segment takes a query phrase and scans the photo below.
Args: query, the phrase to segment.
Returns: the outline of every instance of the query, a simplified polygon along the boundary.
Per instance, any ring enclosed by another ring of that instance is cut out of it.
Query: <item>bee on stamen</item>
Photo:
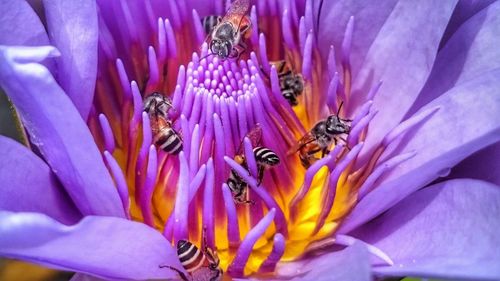
[[[260,185],[263,179],[265,169],[280,164],[280,158],[275,152],[268,148],[261,146],[260,145],[262,130],[258,123],[251,131],[247,133],[246,137],[250,139],[253,149],[253,153],[257,164],[258,174],[258,185]],[[248,185],[238,174],[235,170],[231,169],[230,175],[227,181],[227,183],[232,194],[235,202],[246,204],[254,204],[254,201],[248,199]],[[248,170],[248,166],[245,157],[243,146],[243,139],[233,160]]]
[[[225,16],[218,22],[216,26],[212,28],[209,38],[209,48],[212,54],[216,55],[223,59],[232,58],[239,58],[244,51],[246,50],[247,46],[243,39],[250,37],[251,21],[247,14],[250,6],[249,0],[235,0],[229,8]],[[213,23],[213,17],[209,20]]]
[[[295,74],[289,64],[284,60],[279,61],[271,61],[270,64],[275,66],[278,74],[280,89],[284,98],[288,101],[291,106],[295,106],[299,104],[297,98],[301,95],[304,88],[304,82],[303,77],[299,74]]]
[[[339,114],[343,104],[341,102],[337,114],[331,115],[315,124],[313,128],[301,138],[293,148],[288,152],[291,154],[298,152],[302,164],[306,169],[314,162],[318,160],[316,156],[317,153],[321,152],[321,158],[329,153],[329,149],[332,143],[336,144],[340,140],[347,144],[347,140],[341,136],[344,135],[348,135],[351,129],[350,123],[352,120],[339,118]]]
[[[154,138],[153,141],[156,147],[157,147],[172,155],[177,155],[183,148],[183,143],[180,135],[173,127],[172,121],[169,119],[168,114],[169,110],[172,109],[172,103],[170,99],[157,92],[156,92],[145,98],[143,102],[144,106],[144,111],[148,113],[151,125],[152,133]]]

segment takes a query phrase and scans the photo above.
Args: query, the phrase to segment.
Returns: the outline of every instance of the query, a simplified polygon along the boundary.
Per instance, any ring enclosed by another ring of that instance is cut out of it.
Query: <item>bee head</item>
[[[210,43],[210,49],[212,53],[217,55],[222,58],[227,58],[230,54],[231,49],[232,51],[232,45],[229,40],[217,39],[213,39]]]
[[[341,120],[338,116],[339,115],[330,115],[326,120],[326,132],[329,134],[334,135],[346,133],[349,133],[350,129],[350,126]]]

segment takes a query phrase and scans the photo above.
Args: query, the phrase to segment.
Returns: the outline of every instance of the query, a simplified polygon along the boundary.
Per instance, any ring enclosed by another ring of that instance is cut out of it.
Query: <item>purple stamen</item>
[[[207,166],[207,171],[205,180],[205,184],[203,198],[203,226],[206,230],[206,236],[207,242],[209,247],[214,248],[215,243],[214,234],[214,215],[213,217],[214,211],[214,187],[215,183],[214,168],[212,158],[210,158],[207,163],[206,168]]]
[[[422,111],[416,114],[409,119],[402,122],[385,136],[381,144],[386,147],[407,131],[415,127],[439,110],[440,110],[440,107],[434,107]]]
[[[236,107],[238,115],[237,114],[239,131],[240,138],[243,138],[249,130],[246,118],[246,110],[244,104],[244,100],[243,96],[239,96],[238,99],[237,103],[237,107]]]
[[[121,86],[121,88],[123,91],[124,98],[124,102],[125,104],[129,103],[132,99],[132,95],[131,90],[129,84],[129,79],[126,72],[124,65],[121,59],[117,59],[116,62],[116,67],[118,74]]]
[[[333,77],[337,72],[336,60],[335,55],[335,50],[333,45],[331,45],[329,51],[327,64],[328,68],[329,77]]]
[[[173,232],[175,241],[178,241],[182,239],[188,239],[188,228],[187,224],[189,199],[189,184],[188,186],[189,178],[189,169],[187,160],[182,150],[179,154],[180,170],[180,174],[179,179],[177,183],[177,191],[174,212],[175,219],[174,220],[174,227]]]
[[[201,109],[202,105],[203,95],[204,95],[203,90],[200,90],[196,92],[194,100],[194,104],[192,106],[191,110],[186,113],[190,113],[190,115],[186,115],[189,121],[189,125],[190,131],[192,131],[195,125],[200,123]]]
[[[326,102],[328,106],[331,113],[334,112],[337,107],[338,109],[337,98],[337,90],[339,82],[339,77],[338,73],[335,73],[332,79],[329,84],[327,92],[327,98]]]
[[[265,35],[262,33],[260,33],[259,38],[259,55],[262,67],[265,72],[265,73],[269,73],[269,67],[270,67],[268,58],[267,56],[266,39]]]
[[[344,68],[349,67],[350,69],[350,54],[352,42],[352,38],[354,25],[354,16],[351,16],[348,21],[344,35],[344,38],[341,46],[342,50],[341,62]]]
[[[173,27],[177,30],[181,28],[181,21],[178,8],[176,2],[177,1],[168,1],[168,4],[170,12],[170,17],[169,17],[172,21],[172,23]]]
[[[258,224],[249,231],[241,243],[240,247],[238,249],[235,257],[233,261],[228,268],[228,272],[231,276],[235,277],[239,277],[243,276],[245,266],[255,244],[260,237],[263,236],[267,228],[269,227],[275,216],[276,210],[272,208],[265,217],[260,220]]]
[[[165,19],[165,31],[167,38],[167,44],[168,48],[167,53],[169,58],[176,58],[177,56],[177,45],[175,37],[175,34],[171,25],[169,19]],[[168,1],[171,2],[173,1]]]
[[[333,206],[339,179],[341,174],[345,171],[349,164],[356,158],[364,144],[361,142],[354,147],[336,166],[334,170],[331,172],[326,192],[327,194],[322,205],[321,212],[316,225],[313,233],[316,234],[323,227],[328,216]]]
[[[154,222],[152,208],[152,198],[157,178],[157,174],[158,170],[156,149],[154,145],[151,145],[149,151],[148,165],[146,172],[145,182],[140,195],[141,205],[141,209],[144,219],[145,223],[150,226],[154,226]]]
[[[114,179],[123,207],[125,211],[126,216],[130,219],[130,205],[128,188],[126,180],[124,175],[119,165],[112,155],[108,151],[104,151],[104,157],[106,161],[108,168]]]
[[[306,0],[305,5],[305,13],[304,11],[305,24],[306,30],[308,30],[312,31],[314,28],[314,19],[313,12],[312,1],[308,0]]]
[[[257,45],[258,43],[258,20],[257,13],[255,5],[252,5],[250,12],[250,18],[251,24],[254,30],[251,33],[250,41],[253,45]]]
[[[189,177],[191,180],[194,176],[196,171],[198,170],[199,158],[200,141],[201,141],[199,129],[199,125],[197,124],[196,123],[192,132],[191,139],[191,144],[189,156],[189,161],[190,173]]]
[[[182,111],[181,109],[181,114],[185,116],[189,116],[193,107],[194,97],[195,99],[194,87],[191,85],[189,85],[187,89],[187,90],[184,91],[184,95],[183,99],[184,99],[183,104]],[[189,69],[187,75],[189,76]]]
[[[149,148],[152,143],[152,135],[149,116],[146,112],[143,112],[142,117],[143,140],[140,148],[137,160],[136,171],[137,175],[136,186],[137,190],[142,184],[141,179],[145,176],[141,174],[144,169],[144,165],[148,154]]]
[[[141,119],[141,115],[143,111],[143,103],[141,94],[138,86],[136,82],[137,81],[132,81],[130,84],[133,100],[133,114],[131,122],[131,128],[133,128],[135,133],[137,128]],[[134,132],[131,136],[135,136]]]
[[[181,129],[183,136],[183,140],[188,140],[191,134],[191,132],[189,129],[189,124],[185,116],[183,115],[182,114],[180,118],[181,120]],[[187,141],[183,141],[183,151],[186,153],[186,157],[189,157],[190,151],[191,142]]]
[[[353,126],[347,138],[347,142],[349,147],[351,147],[360,140],[361,133],[365,130],[364,129],[368,126],[370,121],[374,118],[378,111],[374,111],[372,112],[371,112],[360,120],[355,126]]]
[[[282,21],[282,31],[283,37],[285,44],[286,47],[291,50],[295,48],[295,41],[293,37],[291,21],[290,23],[290,17],[289,13],[287,9],[286,8],[283,12]]]
[[[359,109],[357,114],[355,116],[351,124],[351,127],[353,127],[357,125],[360,121],[363,118],[369,113],[372,105],[373,105],[373,101],[371,100],[369,100],[363,104]]]
[[[409,159],[413,158],[417,152],[413,151],[408,153],[398,155],[380,164],[372,171],[368,177],[363,183],[359,189],[358,194],[358,201],[362,199],[366,194],[372,190],[376,181],[384,174],[396,166],[404,162]]]
[[[158,39],[158,49],[157,47],[158,53],[158,59],[162,64],[165,63],[167,56],[167,45],[165,29],[164,22],[162,18],[159,18],[157,23],[158,33],[157,31],[158,36],[157,41]]]
[[[227,232],[230,250],[237,248],[240,242],[240,235],[239,231],[238,218],[234,201],[231,193],[227,184],[223,182],[222,189],[223,195],[227,216]]]
[[[278,205],[274,198],[267,192],[267,188],[263,185],[258,186],[256,180],[250,176],[248,172],[244,168],[229,157],[225,156],[224,159],[228,165],[238,173],[242,178],[252,189],[266,205],[268,209],[276,209],[277,211],[275,222],[277,230],[287,237],[288,233],[287,226],[285,217],[281,209]]]
[[[213,119],[214,109],[213,98],[207,95],[207,99],[205,115],[205,130],[203,144],[201,152],[201,157],[200,161],[203,163],[206,162],[209,156],[212,152],[213,140],[214,136],[213,123]]]
[[[265,261],[260,265],[259,272],[262,273],[270,273],[274,272],[277,264],[280,260],[283,254],[284,254],[285,246],[285,239],[283,235],[279,233],[278,233],[274,235],[273,243],[273,247],[272,251]]]
[[[253,150],[252,144],[249,138],[245,137],[244,140],[245,159],[251,175],[252,177],[257,178],[258,174],[257,168],[257,164]]]
[[[148,50],[148,54],[149,74],[149,78],[147,84],[147,89],[151,89],[156,85],[159,83],[159,76],[158,63],[156,57],[155,49],[151,46],[149,46]]]
[[[121,28],[122,34],[125,37],[129,37],[131,38],[126,38],[132,42],[139,43],[139,33],[136,27],[138,25],[134,24],[134,20],[132,16],[132,14],[127,3],[128,2],[121,2],[120,0],[119,5],[121,9],[123,18],[122,18],[125,23],[118,26]]]
[[[370,253],[374,255],[383,261],[388,265],[394,265],[393,261],[391,260],[389,256],[380,249],[372,245],[360,240],[350,236],[341,234],[339,234],[335,236],[335,243],[339,245],[347,246],[351,246],[355,243],[360,243],[364,245]]]
[[[305,21],[304,17],[301,17],[299,23],[299,40],[300,54],[303,55],[304,53],[304,49],[306,41],[306,36],[307,38],[308,31],[305,26]]]
[[[116,148],[114,136],[113,132],[108,120],[104,114],[99,114],[99,121],[102,131],[104,139],[104,144],[105,150],[109,151],[112,154]]]
[[[375,96],[380,88],[383,82],[381,81],[379,81],[373,86],[372,87],[368,93],[367,96],[366,100],[373,100]]]

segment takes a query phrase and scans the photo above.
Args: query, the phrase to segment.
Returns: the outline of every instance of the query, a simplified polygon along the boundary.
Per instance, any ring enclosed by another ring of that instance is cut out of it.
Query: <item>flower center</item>
[[[365,194],[384,171],[412,156],[400,156],[377,170],[381,149],[369,160],[358,159],[367,127],[375,112],[370,112],[371,100],[377,89],[376,84],[364,105],[358,106],[354,116],[344,116],[354,108],[349,104],[351,79],[348,52],[353,23],[348,24],[339,76],[332,48],[327,64],[322,63],[313,39],[311,14],[307,13],[312,1],[307,1],[306,16],[294,23],[298,8],[291,4],[282,11],[282,23],[278,20],[276,7],[262,13],[261,24],[257,23],[256,7],[252,8],[250,16],[254,30],[249,39],[249,46],[241,60],[221,60],[210,52],[204,42],[199,53],[193,53],[188,63],[188,50],[197,50],[205,37],[198,14],[193,12],[193,21],[180,22],[187,11],[179,11],[172,24],[159,18],[157,29],[153,34],[155,46],[143,47],[137,38],[130,38],[129,60],[114,60],[111,38],[105,36],[99,40],[103,55],[93,112],[89,120],[89,125],[102,149],[126,210],[133,220],[142,221],[160,231],[174,244],[185,239],[200,246],[204,235],[210,248],[217,249],[222,269],[234,277],[274,271],[277,262],[293,260],[323,245],[322,241],[332,236],[344,217],[352,208],[360,195]],[[155,144],[156,135],[152,132],[150,116],[143,111],[143,99],[155,92],[171,97],[173,106],[167,117],[182,138],[183,150],[177,155],[168,154]],[[302,165],[297,147],[299,140],[312,131],[314,124],[329,117],[352,119],[349,132],[336,146],[333,141],[327,150],[315,152],[305,149],[311,165],[306,168]],[[280,78],[281,71],[274,62],[283,60],[288,64],[291,72],[302,80],[299,94],[295,94],[297,106],[283,93],[284,85]],[[273,152],[280,160],[278,165],[265,165],[254,150],[257,146]],[[257,26],[270,34],[278,34],[266,45],[266,35],[257,35]],[[261,137],[253,140],[251,132],[256,128],[261,129]],[[241,199],[232,181],[236,179],[241,183]],[[405,129],[390,135],[387,144]],[[341,102],[346,102],[347,110],[339,111]],[[194,33],[185,26],[194,21]],[[135,81],[129,82],[130,72]],[[329,83],[323,85],[325,75]],[[279,41],[283,36],[284,44]]]

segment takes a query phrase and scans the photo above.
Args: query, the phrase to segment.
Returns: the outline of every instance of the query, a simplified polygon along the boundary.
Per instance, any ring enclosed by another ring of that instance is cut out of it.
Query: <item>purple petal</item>
[[[51,47],[0,47],[0,85],[6,92],[17,109],[25,126],[29,133],[31,142],[37,147],[65,188],[83,215],[107,215],[124,217],[124,212],[117,192],[96,145],[88,128],[71,101],[54,80],[47,68],[37,62],[57,54],[57,50]]]
[[[497,0],[479,0],[481,1],[473,0],[459,0],[451,17],[441,42],[441,47],[442,47],[463,23],[480,11],[496,1]]]
[[[496,68],[500,67],[500,35],[500,2],[495,2],[471,18],[460,27],[447,43],[440,51],[437,57],[428,81],[410,110],[409,114],[413,113],[421,107],[445,92],[454,86],[467,81]]]
[[[100,281],[104,279],[99,278],[84,274],[79,273],[75,273],[70,280],[71,281]]]
[[[357,205],[339,229],[344,234],[386,210],[416,190],[424,186],[440,176],[446,175],[452,167],[474,152],[495,142],[500,139],[500,125],[498,121],[500,114],[500,96],[498,92],[500,88],[500,69],[484,75],[474,80],[454,88],[432,102],[420,111],[435,107],[441,107],[432,117],[417,128],[399,145],[397,153],[402,154],[415,151],[416,155],[403,164],[396,167],[369,193]]]
[[[448,178],[471,178],[484,180],[500,186],[500,173],[497,172],[500,165],[500,142],[497,142],[473,154],[469,157],[465,159],[453,168]]]
[[[486,182],[469,179],[462,179],[443,182],[417,192],[395,206],[385,214],[362,227],[357,234],[361,239],[383,250],[394,260],[395,265],[375,267],[375,272],[385,276],[411,276],[431,278],[440,278],[478,280],[500,280],[500,274],[500,234],[500,187]]]
[[[357,281],[366,281],[371,280],[371,274],[369,254],[366,248],[361,243],[357,243],[342,250],[295,262],[285,263],[279,263],[277,270],[277,276],[297,276],[293,280],[314,280]]]
[[[0,255],[11,258],[20,259],[41,264],[54,268],[85,273],[101,278],[112,279],[137,279],[142,280],[175,277],[176,273],[169,269],[158,267],[162,265],[168,265],[182,269],[175,251],[167,240],[157,231],[143,224],[119,218],[87,216],[78,224],[71,226],[65,226],[44,215],[36,213],[16,213],[0,211]]]
[[[47,34],[43,25],[38,16],[26,1],[20,0],[11,0],[9,1],[0,1],[0,27],[0,45],[19,45],[32,46],[49,45],[49,40]]]
[[[50,0],[44,2],[45,12],[51,43],[60,50],[61,56],[56,59],[57,67],[57,79],[62,88],[71,99],[78,110],[83,119],[86,120],[93,100],[97,69],[97,41],[98,37],[97,14],[95,1],[78,1]]]
[[[418,95],[424,84],[429,74],[436,56],[440,40],[455,5],[456,1],[399,1],[375,39],[368,52],[359,75],[355,79],[352,96],[354,105],[360,105],[365,102],[364,98],[374,84],[384,81],[373,101],[373,108],[380,111],[370,123],[369,132],[365,141],[365,151],[371,151],[379,142],[388,131],[399,123]],[[415,34],[419,34],[416,38]]]
[[[394,8],[397,2],[396,0],[384,1],[345,0],[335,1],[328,1],[323,1],[323,5],[320,14],[320,18],[318,23],[319,29],[317,36],[319,48],[323,58],[327,59],[331,44],[339,51],[343,40],[345,30],[350,17],[353,16],[355,20],[351,50],[351,55],[350,59],[354,75],[358,72],[363,61],[370,47]],[[337,50],[337,62],[341,58]],[[318,3],[322,1],[315,1]]]
[[[65,224],[71,224],[76,222],[82,217],[45,162],[44,162],[28,149],[15,141],[11,139],[0,136],[0,181],[2,184],[0,202],[0,210],[6,210],[16,212],[37,212],[45,214]]]

